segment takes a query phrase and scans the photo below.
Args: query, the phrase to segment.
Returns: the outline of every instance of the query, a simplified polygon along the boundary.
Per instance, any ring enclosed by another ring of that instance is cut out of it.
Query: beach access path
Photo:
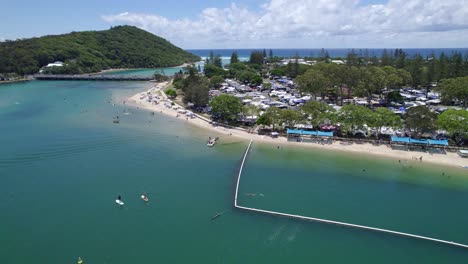
[[[127,104],[146,109],[154,112],[161,113],[177,118],[184,122],[195,125],[208,131],[216,132],[222,138],[223,136],[230,137],[237,137],[248,141],[251,139],[256,143],[263,143],[278,146],[283,146],[303,148],[311,148],[337,151],[346,153],[355,154],[373,155],[392,159],[396,162],[407,162],[411,161],[437,164],[460,168],[464,166],[468,166],[468,159],[461,158],[457,153],[449,152],[445,154],[436,154],[424,152],[399,150],[393,149],[386,145],[373,145],[369,143],[357,144],[345,144],[335,141],[330,144],[324,144],[289,141],[284,137],[273,138],[269,136],[250,133],[242,128],[227,128],[220,126],[214,126],[208,122],[211,121],[205,117],[197,115],[197,118],[189,118],[182,114],[178,114],[178,110],[166,106],[166,103],[170,105],[170,101],[163,91],[171,82],[164,82],[157,84],[145,92],[138,93],[132,96],[127,100]],[[146,98],[140,99],[140,94],[149,92],[160,97],[159,103],[148,102]],[[211,133],[206,136],[214,136]]]

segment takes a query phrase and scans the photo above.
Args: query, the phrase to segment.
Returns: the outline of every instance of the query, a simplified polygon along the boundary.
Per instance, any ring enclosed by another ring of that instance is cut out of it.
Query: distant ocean
[[[210,52],[213,51],[215,55],[220,55],[224,59],[229,58],[234,51],[237,51],[239,59],[248,59],[252,51],[257,50],[264,50],[262,49],[189,49],[188,51],[199,56],[204,58],[209,56]],[[448,55],[454,52],[460,52],[463,54],[468,54],[468,48],[427,48],[423,49],[407,48],[402,49],[411,57],[419,54],[424,57],[428,56],[433,53],[438,56],[443,52]],[[294,56],[307,57],[318,57],[320,54],[322,49],[272,49],[273,55],[280,57],[290,57]],[[355,53],[364,55],[367,52],[371,56],[375,55],[379,58],[385,49],[374,49],[354,48]],[[344,57],[353,49],[349,48],[350,49],[325,49],[331,57]],[[395,48],[388,48],[387,51],[392,54],[395,50]],[[265,49],[268,55],[270,49]]]

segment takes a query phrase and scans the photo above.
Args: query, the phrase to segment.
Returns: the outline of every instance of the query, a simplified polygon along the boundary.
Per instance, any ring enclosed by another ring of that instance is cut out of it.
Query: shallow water
[[[199,263],[280,263],[307,262],[330,263],[408,263],[461,263],[468,258],[468,250],[423,241],[321,224],[274,217],[233,210],[232,201],[237,170],[247,142],[221,136],[220,144],[208,149],[205,142],[210,133],[188,125],[184,121],[123,105],[125,98],[148,87],[149,83],[113,82],[57,82],[37,81],[0,86],[0,213],[0,263],[75,263],[79,255],[87,263]],[[257,193],[255,197],[241,195],[240,203],[244,205],[399,230],[468,243],[467,214],[468,185],[465,171],[444,169],[447,177],[441,177],[440,167],[425,167],[420,164],[403,164],[361,156],[349,157],[335,153],[255,145],[247,161],[239,193]],[[126,205],[120,208],[113,203],[119,193]],[[144,191],[151,201],[146,205],[139,197]],[[221,211],[226,212],[213,222],[210,217]],[[118,115],[121,123],[113,124],[112,119]]]

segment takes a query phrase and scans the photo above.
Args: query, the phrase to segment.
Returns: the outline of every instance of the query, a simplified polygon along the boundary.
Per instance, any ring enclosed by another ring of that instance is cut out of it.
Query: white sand
[[[126,101],[132,105],[147,109],[151,111],[162,113],[182,119],[186,122],[211,131],[215,131],[222,135],[231,136],[247,140],[251,139],[255,142],[260,143],[265,143],[278,146],[283,145],[333,150],[344,152],[365,154],[370,155],[376,155],[393,159],[397,162],[401,159],[401,162],[411,161],[438,164],[461,168],[463,166],[468,166],[468,159],[460,157],[457,153],[447,152],[444,154],[438,154],[416,151],[397,150],[385,145],[376,146],[368,143],[360,144],[344,144],[338,141],[331,144],[326,144],[322,145],[317,143],[287,141],[286,137],[273,138],[266,136],[248,133],[247,131],[240,128],[230,129],[218,126],[214,126],[208,123],[205,117],[187,118],[185,114],[178,114],[178,110],[164,106],[171,102],[162,90],[170,83],[167,82],[157,84],[157,85],[147,91],[152,93],[153,97],[157,94],[160,98],[158,105],[147,101],[147,98],[140,99],[140,93],[136,94]],[[420,161],[419,157],[422,157],[422,161]]]

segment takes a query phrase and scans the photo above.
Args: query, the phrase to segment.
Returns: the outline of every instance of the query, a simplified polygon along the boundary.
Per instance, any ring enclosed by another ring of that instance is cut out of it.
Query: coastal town
[[[316,61],[307,62],[302,59],[278,59],[276,63],[264,63],[264,67],[271,70],[264,75],[261,83],[255,83],[232,78],[220,78],[212,75],[205,86],[207,98],[198,100],[204,100],[208,104],[202,105],[187,100],[182,82],[187,78],[201,79],[206,77],[207,70],[198,72],[195,65],[185,68],[185,75],[181,70],[173,79],[158,85],[147,92],[133,97],[132,101],[142,103],[150,110],[162,111],[178,117],[185,115],[187,120],[197,119],[195,123],[207,128],[229,131],[226,135],[240,135],[245,138],[253,138],[274,144],[282,142],[313,142],[315,147],[335,145],[337,149],[359,149],[368,152],[373,152],[401,159],[413,159],[439,163],[446,162],[453,165],[465,167],[467,154],[465,147],[468,128],[467,111],[462,98],[453,98],[451,104],[443,103],[444,89],[439,89],[436,82],[430,83],[428,87],[417,87],[402,83],[396,86],[372,87],[375,92],[366,96],[355,96],[345,84],[340,87],[326,87],[318,93],[310,92],[301,87],[301,74],[293,78],[286,76],[271,75],[283,67],[290,67],[294,63],[310,66],[313,72],[313,66],[336,68],[346,67],[344,60],[331,60],[318,65]],[[213,68],[208,59],[201,64],[208,68],[208,73]],[[390,153],[387,148],[393,149]]]
[[[466,263],[468,252],[468,64],[468,9],[464,1],[448,0],[331,0],[193,1],[171,2],[124,1],[109,3],[85,0],[72,5],[61,0],[35,2],[5,1],[0,34],[0,212],[0,264],[31,263],[230,263],[322,263],[327,264]]]

